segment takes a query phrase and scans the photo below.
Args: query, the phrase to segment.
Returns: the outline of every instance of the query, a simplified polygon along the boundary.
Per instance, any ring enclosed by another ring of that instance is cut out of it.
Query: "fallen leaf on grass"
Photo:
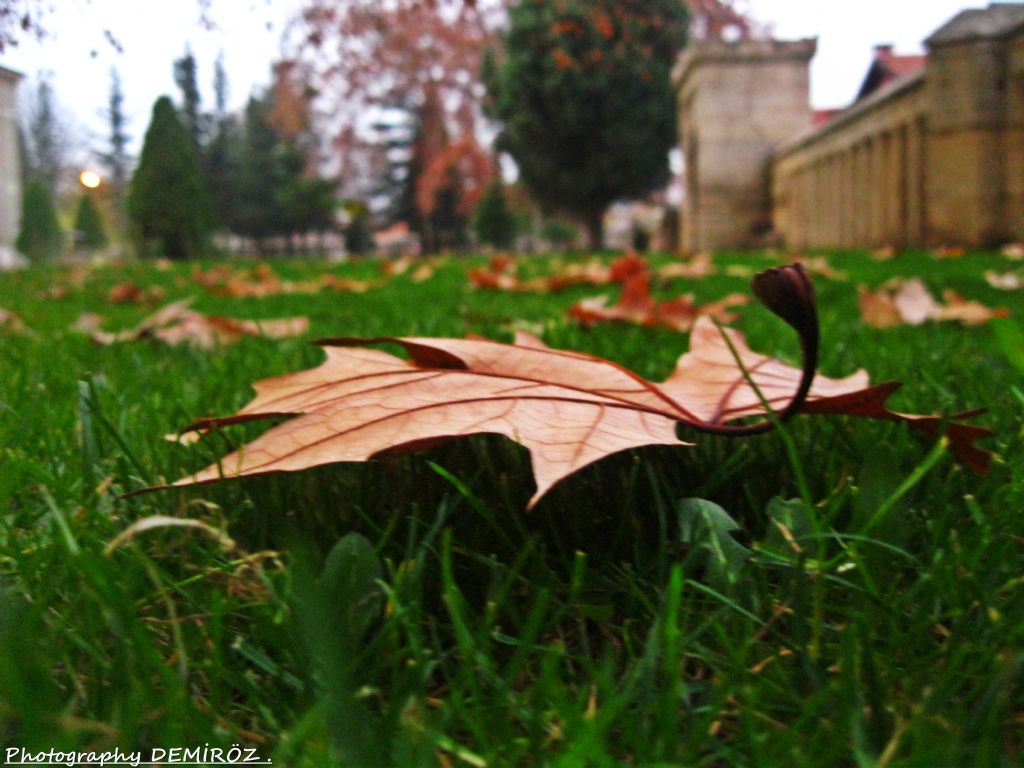
[[[339,277],[331,274],[325,274],[313,279],[301,281],[288,281],[280,279],[268,264],[260,264],[250,269],[235,269],[225,266],[218,266],[206,271],[198,270],[193,272],[192,279],[204,287],[212,295],[236,298],[256,298],[286,294],[309,294],[318,293],[326,289],[342,292],[362,293],[380,285],[376,282]]]
[[[897,252],[894,246],[889,245],[876,249],[869,254],[870,258],[877,261],[887,261],[896,257]]]
[[[989,285],[999,290],[1010,291],[1019,290],[1024,284],[1024,274],[1020,271],[1013,271],[1004,273],[1000,273],[993,270],[989,270],[984,273],[984,278]]]
[[[19,333],[24,333],[28,330],[24,323],[18,315],[11,311],[0,307],[0,331]]]
[[[95,314],[83,314],[70,329],[87,335],[95,342],[103,345],[146,338],[156,338],[172,346],[187,343],[207,349],[235,342],[245,336],[273,338],[277,339],[302,335],[309,330],[309,320],[305,317],[298,317],[258,321],[204,315],[189,308],[192,300],[183,300],[166,306],[143,320],[140,324],[130,330],[114,333],[102,331],[103,319]]]
[[[165,296],[165,290],[158,286],[152,286],[145,288],[135,283],[127,282],[114,285],[108,293],[108,302],[118,304],[139,304],[143,303],[154,304],[159,303]]]
[[[767,414],[760,397],[747,381],[748,376],[783,421],[799,412],[850,414],[903,422],[926,435],[936,436],[945,425],[950,447],[974,468],[985,469],[989,454],[973,445],[989,431],[959,422],[973,413],[954,417],[949,424],[937,417],[909,416],[889,411],[884,405],[899,383],[869,387],[865,371],[840,380],[814,376],[820,339],[812,286],[801,267],[793,266],[760,273],[753,282],[754,292],[776,314],[798,331],[804,358],[800,369],[750,351],[739,332],[719,329],[706,317],[696,321],[690,348],[667,381],[656,384],[611,361],[577,352],[549,348],[536,337],[520,334],[512,345],[477,339],[392,338],[324,340],[327,359],[320,367],[257,382],[255,399],[233,416],[194,422],[190,429],[203,430],[251,420],[295,416],[211,466],[174,484],[181,486],[273,472],[290,472],[324,464],[390,458],[468,435],[500,434],[529,449],[537,485],[532,506],[557,483],[586,466],[616,452],[651,445],[686,445],[675,437],[678,423],[711,433],[739,436],[770,431],[772,420],[736,426],[735,419]],[[405,348],[410,361],[364,345],[389,341]]]
[[[626,282],[618,303],[608,306],[606,297],[600,296],[581,300],[570,308],[569,315],[585,325],[609,321],[626,322],[651,327],[663,327],[682,332],[688,332],[697,318],[701,316],[711,317],[723,323],[733,322],[738,316],[728,310],[749,303],[745,295],[733,294],[718,301],[701,306],[697,305],[692,294],[687,294],[665,302],[657,302],[650,294],[648,277],[645,272],[632,277]]]
[[[1024,260],[1024,243],[1012,243],[1003,247],[1001,254],[1008,259],[1013,260]]]
[[[698,279],[714,275],[718,271],[713,263],[711,254],[707,252],[699,252],[686,262],[673,262],[659,268],[656,273],[661,277],[667,279],[675,278]]]
[[[932,251],[932,257],[938,259],[954,259],[963,257],[966,253],[966,249],[960,246],[942,246]]]
[[[808,274],[834,280],[846,280],[848,276],[845,272],[835,270],[824,256],[807,257],[799,256],[794,260],[803,265]]]
[[[898,325],[921,325],[929,321],[958,321],[968,324],[981,324],[996,318],[1009,316],[1005,308],[990,308],[978,302],[965,299],[953,291],[947,290],[943,292],[944,305],[938,302],[921,280],[914,278],[909,280],[895,280],[885,284],[876,291],[872,291],[863,286],[859,286],[859,301],[862,319],[867,324],[877,328],[886,328]]]
[[[497,290],[511,292],[554,293],[577,285],[605,285],[624,282],[634,275],[649,271],[647,263],[643,258],[632,252],[628,252],[607,266],[596,260],[570,264],[549,275],[521,280],[516,273],[516,262],[503,253],[492,258],[487,269],[472,268],[467,272],[471,288]]]

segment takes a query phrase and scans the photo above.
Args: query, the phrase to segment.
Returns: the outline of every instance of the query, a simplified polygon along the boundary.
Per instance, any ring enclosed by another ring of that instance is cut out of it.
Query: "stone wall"
[[[686,161],[686,199],[683,204],[682,244],[688,251],[760,245],[769,229],[789,247],[904,247],[941,245],[988,246],[1024,239],[1024,3],[1001,3],[961,12],[928,38],[925,68],[891,81],[818,127],[812,129],[807,96],[807,72],[815,41],[779,42],[701,43],[681,57],[676,73],[680,110],[681,141]]]
[[[18,74],[0,67],[0,269],[11,266],[17,261],[15,254],[14,245],[18,232],[21,201],[20,166],[17,139],[15,95],[18,81],[22,78]]]
[[[887,245],[904,246],[923,240],[928,214],[928,201],[925,192],[926,143],[925,134],[926,95],[923,76],[915,76],[880,91],[834,119],[830,124],[779,150],[773,168],[774,225],[788,246],[796,248],[815,247],[855,248]]]
[[[674,74],[680,108],[680,139],[688,172],[682,214],[682,247],[687,251],[757,244],[771,228],[772,214],[769,182],[772,156],[777,147],[811,124],[808,64],[817,47],[814,39],[794,42],[762,41],[708,41],[696,43],[681,57]]]
[[[1024,239],[1024,27],[1017,21],[1005,26],[963,23],[963,18],[985,20],[985,14],[1024,6],[1005,4],[962,14],[930,39],[926,70],[895,82],[842,113],[830,123],[778,150],[773,167],[774,225],[786,244],[795,248],[959,245],[983,247]]]

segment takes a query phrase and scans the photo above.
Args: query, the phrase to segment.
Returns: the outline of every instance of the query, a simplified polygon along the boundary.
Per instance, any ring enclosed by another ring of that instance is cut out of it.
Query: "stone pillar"
[[[0,67],[0,269],[10,268],[20,260],[15,251],[15,243],[19,229],[21,201],[20,165],[17,136],[16,111],[16,89],[22,75]]]
[[[672,76],[678,93],[681,139],[686,159],[687,193],[683,205],[683,249],[689,251],[758,245],[772,227],[771,184],[771,161],[775,149],[810,128],[809,63],[816,50],[816,39],[793,41],[704,41],[693,43],[681,56]]]
[[[929,234],[938,242],[974,246],[994,245],[1012,238],[1014,233],[1009,225],[1006,168],[1008,129],[1008,46],[1000,21],[1004,15],[1017,23],[1024,21],[1024,6],[1009,3],[994,5],[977,16],[978,23],[970,23],[974,17],[968,15],[949,23],[926,41],[929,48],[929,63],[927,75],[928,109],[927,135],[928,167],[927,188]]]
[[[908,168],[907,193],[907,235],[909,243],[920,245],[925,243],[928,238],[926,197],[925,193],[926,183],[927,156],[925,152],[923,120],[919,118],[910,123],[907,130],[907,164]]]
[[[841,177],[840,181],[841,199],[839,214],[840,233],[839,244],[840,248],[851,248],[854,241],[853,225],[854,215],[853,209],[854,205],[853,152],[852,147],[848,146],[842,150],[840,157]]]

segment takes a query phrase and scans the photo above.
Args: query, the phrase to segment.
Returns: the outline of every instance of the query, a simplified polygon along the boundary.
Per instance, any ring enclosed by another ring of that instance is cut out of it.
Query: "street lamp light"
[[[91,170],[85,170],[80,173],[79,179],[81,184],[88,189],[96,189],[101,185],[102,180],[99,174]]]

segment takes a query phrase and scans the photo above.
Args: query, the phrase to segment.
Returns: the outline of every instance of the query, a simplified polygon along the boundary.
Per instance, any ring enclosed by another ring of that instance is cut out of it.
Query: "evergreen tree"
[[[46,76],[40,78],[33,98],[30,104],[27,128],[25,134],[28,163],[28,175],[44,184],[52,196],[56,196],[61,177],[66,164],[67,140],[67,130],[58,113],[52,85]]]
[[[524,183],[545,209],[562,211],[586,224],[592,247],[600,247],[603,239],[602,217],[608,205],[617,199],[638,197],[663,185],[669,177],[668,153],[676,139],[676,105],[669,74],[687,34],[688,13],[682,0],[518,0],[510,9],[501,62],[491,58],[485,71],[489,94],[489,111],[504,123],[498,146],[516,159]]]
[[[175,259],[193,258],[204,252],[213,223],[209,194],[203,182],[197,156],[188,134],[182,125],[169,98],[161,97],[154,105],[151,121],[146,133],[138,167],[132,180],[127,203],[128,214],[136,237],[142,250],[149,251],[154,248],[164,256]]]
[[[127,150],[130,138],[127,132],[127,119],[124,113],[124,99],[120,76],[116,68],[112,68],[110,90],[106,115],[109,127],[109,151],[99,155],[108,172],[109,183],[116,200],[120,200],[124,193],[128,180],[130,159]]]
[[[79,246],[90,251],[99,249],[105,246],[108,242],[100,212],[95,203],[91,194],[85,193],[80,197],[75,220],[76,241]]]
[[[238,233],[254,239],[261,250],[264,246],[264,241],[278,231],[277,221],[278,217],[275,195],[276,174],[275,169],[275,149],[279,140],[267,122],[267,103],[262,99],[251,97],[246,107],[244,125],[234,192],[234,206],[231,218],[231,228]]]
[[[239,162],[240,143],[239,130],[236,120],[227,113],[228,84],[222,53],[216,59],[214,81],[215,109],[212,119],[212,134],[202,153],[204,175],[213,203],[213,209],[217,227],[223,229],[231,229],[235,221],[236,185]]]
[[[37,178],[32,178],[25,186],[22,198],[21,229],[16,242],[16,248],[31,260],[41,260],[59,255],[64,243],[64,236],[58,220],[53,196],[47,184]]]
[[[373,236],[371,230],[369,213],[365,205],[361,203],[355,203],[348,206],[352,218],[344,233],[345,248],[349,254],[362,255],[370,251],[373,246]]]
[[[225,117],[227,110],[228,93],[229,91],[226,70],[224,64],[224,55],[222,50],[218,55],[215,63],[214,80],[215,114],[215,119],[219,121]]]
[[[499,180],[494,180],[488,187],[476,210],[475,229],[478,240],[482,243],[487,244],[499,249],[505,249],[510,247],[515,239],[516,231],[516,220],[508,206],[503,186]]]
[[[267,238],[278,236],[286,238],[286,246],[290,248],[291,236],[297,233],[333,229],[335,204],[332,182],[307,173],[307,157],[299,136],[284,138],[275,131],[268,119],[272,105],[268,99],[251,98],[246,110],[246,116],[235,190],[232,226],[234,230],[255,240],[259,248],[263,249]]]
[[[186,130],[196,151],[200,149],[202,142],[202,121],[200,103],[200,93],[197,81],[197,66],[195,58],[190,49],[186,49],[184,56],[174,61],[174,76],[175,82],[181,92],[182,100],[181,113]]]

